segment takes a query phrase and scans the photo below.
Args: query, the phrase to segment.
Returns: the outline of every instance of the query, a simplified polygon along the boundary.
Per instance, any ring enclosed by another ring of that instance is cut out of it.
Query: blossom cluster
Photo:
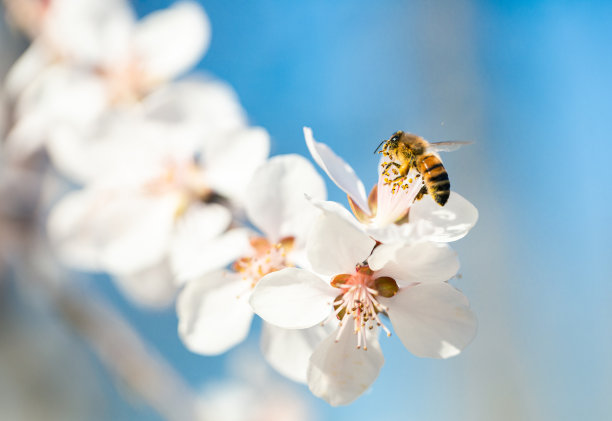
[[[309,127],[303,131],[312,159],[337,187],[347,194],[350,209],[328,200],[324,180],[307,158],[292,154],[269,157],[270,138],[265,129],[250,125],[234,91],[228,84],[208,76],[177,78],[192,68],[207,50],[211,32],[207,16],[198,4],[186,1],[136,20],[127,0],[4,0],[12,19],[33,41],[6,77],[2,104],[6,102],[6,131],[1,147],[2,169],[17,167],[44,155],[52,165],[51,175],[64,183],[47,196],[46,234],[58,260],[78,271],[107,273],[130,299],[139,304],[160,307],[176,302],[179,336],[190,351],[205,355],[222,354],[246,339],[255,314],[263,319],[261,350],[272,367],[294,381],[306,383],[313,393],[335,406],[351,403],[373,384],[384,362],[379,336],[394,331],[408,350],[418,357],[445,358],[457,355],[474,338],[476,321],[465,296],[449,283],[459,272],[458,257],[448,244],[465,236],[479,218],[475,206],[453,191],[443,208],[422,192],[423,180],[416,176],[401,188],[389,181],[384,165],[378,165],[378,183],[369,194],[353,169],[324,143],[316,142]]]

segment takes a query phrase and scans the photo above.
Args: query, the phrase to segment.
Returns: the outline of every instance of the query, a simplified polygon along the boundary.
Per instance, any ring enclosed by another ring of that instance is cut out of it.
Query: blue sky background
[[[610,419],[612,412],[612,360],[612,258],[606,241],[612,233],[609,219],[612,142],[612,3],[569,1],[390,1],[279,1],[233,2],[214,0],[203,2],[213,26],[212,45],[197,69],[214,74],[234,86],[253,123],[267,128],[273,139],[272,153],[307,153],[301,133],[302,125],[312,126],[317,139],[325,142],[352,164],[369,186],[375,182],[376,144],[400,128],[434,140],[468,139],[477,143],[443,157],[454,188],[478,207],[481,221],[467,237],[454,244],[462,262],[462,278],[455,283],[468,296],[481,324],[476,340],[459,357],[444,361],[417,359],[402,347],[397,337],[382,341],[386,364],[372,390],[349,407],[333,408],[311,396],[305,387],[298,388],[321,420],[365,419],[404,420],[543,420]],[[176,318],[173,310],[159,313],[134,309],[106,280],[95,284],[194,387],[223,377],[226,357],[208,358],[189,353],[176,337]],[[159,419],[148,409],[126,403],[99,366],[103,389],[113,404],[108,410],[109,419]],[[168,5],[171,1],[134,0],[140,15]],[[329,183],[329,198],[345,203],[343,194]],[[257,346],[256,331],[248,341]]]

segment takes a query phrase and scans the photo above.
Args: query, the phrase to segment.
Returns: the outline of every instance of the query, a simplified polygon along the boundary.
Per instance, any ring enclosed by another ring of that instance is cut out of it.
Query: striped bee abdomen
[[[439,205],[444,206],[448,199],[450,194],[450,183],[448,175],[440,159],[436,155],[430,154],[426,154],[421,156],[417,164],[417,169],[422,175],[426,186],[429,193],[432,197]]]

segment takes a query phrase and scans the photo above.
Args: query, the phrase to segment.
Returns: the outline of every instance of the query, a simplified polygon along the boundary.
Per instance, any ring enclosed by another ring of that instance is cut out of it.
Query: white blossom
[[[379,328],[390,335],[390,330],[386,325],[385,317],[389,318],[394,330],[408,350],[420,357],[447,358],[458,354],[471,340],[475,334],[476,322],[465,297],[445,281],[456,275],[459,265],[455,254],[447,244],[423,241],[406,244],[379,245],[365,233],[334,213],[324,213],[313,226],[307,244],[307,256],[312,269],[287,268],[267,275],[260,280],[251,296],[250,302],[255,312],[267,322],[286,329],[305,329],[323,323],[337,324],[336,330],[316,347],[310,358],[307,377],[310,390],[333,405],[347,405],[369,388],[377,376],[384,361],[378,341]]]
[[[181,144],[187,151],[187,155],[200,148],[199,144],[206,144],[211,148],[217,147],[221,148],[242,147],[240,143],[229,142],[224,146],[223,137],[236,133],[247,125],[246,116],[233,89],[226,84],[216,80],[201,78],[190,78],[165,85],[145,98],[137,108],[110,113],[99,119],[90,127],[75,131],[75,125],[58,125],[48,133],[47,149],[55,167],[71,179],[81,184],[88,184],[105,175],[113,172],[119,166],[127,167],[137,158],[143,145],[133,139],[159,137],[159,133],[164,133],[168,143]],[[215,162],[208,160],[210,165],[223,166]],[[251,166],[259,165],[259,161],[254,160]],[[245,186],[246,182],[238,182],[237,186]],[[249,166],[250,161],[243,164]],[[208,153],[218,155],[213,151]]]
[[[198,3],[187,1],[179,2],[169,8],[151,13],[138,22],[128,0],[54,0],[50,1],[30,0],[6,0],[12,19],[18,22],[27,21],[31,23],[29,32],[33,38],[33,43],[16,64],[7,82],[11,94],[16,94],[44,68],[51,63],[61,61],[65,63],[87,68],[110,77],[131,78],[141,76],[145,79],[131,81],[140,84],[154,81],[158,83],[171,79],[194,65],[204,53],[210,42],[210,22]],[[30,16],[34,19],[21,19],[22,16]]]
[[[207,355],[222,353],[246,338],[254,315],[249,303],[251,292],[262,276],[303,262],[303,249],[307,233],[318,210],[306,200],[305,194],[322,200],[326,194],[323,180],[305,159],[295,154],[273,157],[256,172],[249,186],[245,205],[248,218],[262,233],[243,231],[248,238],[247,247],[218,246],[214,248],[197,247],[197,238],[190,243],[186,241],[179,254],[187,254],[189,258],[176,257],[174,267],[180,279],[186,279],[186,284],[178,299],[179,333],[184,342],[192,351]],[[313,348],[325,334],[324,330],[316,328],[302,332],[286,330],[264,325],[262,348],[268,361],[284,375],[298,381],[305,381],[307,360]],[[210,273],[211,269],[223,267],[232,253],[234,262],[230,271],[224,270]]]
[[[118,130],[126,130],[131,139],[118,136],[117,140],[109,140],[102,149],[107,151],[107,162],[101,165],[106,170],[83,189],[66,195],[52,210],[48,222],[48,233],[60,258],[68,265],[84,270],[99,270],[109,272],[120,282],[124,281],[123,290],[138,293],[137,301],[143,301],[156,290],[165,294],[154,302],[172,299],[164,292],[176,290],[171,277],[149,276],[155,267],[167,272],[176,237],[180,237],[185,230],[191,230],[198,235],[201,242],[217,241],[231,225],[233,204],[242,202],[249,181],[256,168],[266,159],[270,147],[267,132],[259,128],[239,128],[199,144],[190,136],[170,125],[157,124],[142,124],[131,127],[120,124]],[[163,284],[149,288],[147,279],[158,280]],[[142,281],[140,288],[134,287]]]
[[[152,13],[140,21],[136,21],[128,5],[122,1],[97,2],[68,0],[52,1],[45,15],[43,29],[30,48],[16,64],[7,77],[6,88],[16,102],[15,123],[8,136],[7,144],[12,154],[22,159],[47,143],[49,134],[58,127],[73,128],[80,135],[107,112],[132,106],[138,103],[156,88],[188,70],[201,58],[209,43],[210,27],[206,15],[195,2],[182,2],[164,10]]]
[[[415,201],[422,185],[416,181],[407,185],[406,189],[396,189],[386,181],[382,166],[379,165],[379,176],[377,185],[367,197],[363,183],[356,174],[352,167],[334,153],[326,144],[315,141],[310,128],[304,128],[306,143],[313,158],[336,185],[348,195],[352,210],[366,232],[375,239],[384,243],[399,241],[409,241],[415,237],[425,237],[433,241],[446,242],[458,240],[467,234],[477,221],[478,211],[472,204],[453,190],[444,208],[437,205],[429,195],[425,195],[421,200]],[[348,213],[332,202],[318,204],[319,205],[349,220]],[[414,169],[407,178],[417,180]]]

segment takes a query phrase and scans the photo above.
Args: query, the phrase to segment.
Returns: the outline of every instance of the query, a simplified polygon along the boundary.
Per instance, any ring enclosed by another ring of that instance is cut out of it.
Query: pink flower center
[[[203,169],[194,162],[190,160],[181,162],[169,161],[158,175],[145,184],[145,188],[150,194],[160,195],[170,193],[178,193],[182,195],[185,208],[194,201],[205,201],[212,195],[213,191],[208,187]]]
[[[408,213],[413,203],[425,194],[423,178],[416,169],[411,169],[405,176],[401,176],[397,165],[390,165],[390,161],[383,161],[381,165],[378,182],[371,191],[368,197],[368,213],[359,208],[349,196],[349,203],[354,214],[359,221],[369,226],[381,228],[394,224],[402,224],[408,222]]]
[[[112,104],[116,105],[123,104],[132,104],[140,102],[151,90],[160,81],[155,81],[148,77],[138,60],[134,59],[130,59],[126,63],[118,64],[114,67],[99,68],[98,72],[103,77],[107,84]]]
[[[341,289],[341,294],[337,296],[334,302],[335,315],[340,321],[340,327],[336,339],[338,341],[343,330],[352,322],[354,332],[357,336],[357,348],[367,349],[366,331],[373,329],[375,324],[380,327],[390,336],[390,331],[381,321],[378,313],[386,313],[388,309],[377,300],[378,296],[391,297],[399,290],[395,280],[389,277],[375,277],[373,271],[366,265],[357,265],[355,273],[337,275],[331,282],[332,286]]]
[[[235,261],[232,268],[237,272],[241,274],[244,280],[250,280],[251,284],[252,289],[262,277],[268,274],[293,265],[287,260],[287,255],[293,247],[294,241],[294,237],[287,237],[282,239],[276,243],[271,243],[266,239],[262,237],[255,237],[250,240],[252,249],[251,255],[243,257]]]

